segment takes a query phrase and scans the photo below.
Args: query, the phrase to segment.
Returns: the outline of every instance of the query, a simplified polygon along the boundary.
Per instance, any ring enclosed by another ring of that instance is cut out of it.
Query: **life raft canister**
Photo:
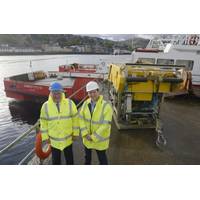
[[[44,160],[45,159],[50,155],[51,151],[51,147],[49,144],[47,150],[45,151],[43,151],[42,146],[42,138],[40,130],[36,135],[35,148],[35,152],[36,154],[39,158]]]

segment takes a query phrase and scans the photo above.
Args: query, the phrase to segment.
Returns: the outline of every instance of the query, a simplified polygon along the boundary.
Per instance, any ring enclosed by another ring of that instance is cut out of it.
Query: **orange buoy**
[[[48,145],[47,151],[43,151],[42,146],[42,139],[41,132],[39,132],[36,134],[35,149],[36,155],[41,159],[45,159],[50,155],[51,151],[51,147],[52,146]]]

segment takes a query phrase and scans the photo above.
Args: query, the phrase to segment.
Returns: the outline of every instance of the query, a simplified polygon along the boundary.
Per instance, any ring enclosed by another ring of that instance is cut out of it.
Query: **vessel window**
[[[174,60],[172,59],[157,59],[157,64],[162,65],[173,65],[174,64]]]
[[[153,58],[138,58],[137,62],[136,63],[150,64],[155,64],[155,59]]]
[[[176,60],[176,65],[183,65],[187,68],[186,69],[192,70],[193,69],[194,61],[190,60]]]

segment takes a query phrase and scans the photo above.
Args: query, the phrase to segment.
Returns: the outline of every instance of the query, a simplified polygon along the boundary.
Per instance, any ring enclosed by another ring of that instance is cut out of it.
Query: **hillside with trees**
[[[94,37],[85,36],[81,35],[63,34],[0,34],[0,47],[5,47],[10,48],[8,47],[25,48],[31,48],[38,49],[42,51],[46,51],[47,47],[55,50],[57,47],[57,51],[65,49],[69,48],[73,49],[72,52],[75,51],[85,52],[102,53],[111,54],[115,48],[132,51],[135,47],[145,47],[149,40],[147,39],[134,37],[132,40],[116,41]]]

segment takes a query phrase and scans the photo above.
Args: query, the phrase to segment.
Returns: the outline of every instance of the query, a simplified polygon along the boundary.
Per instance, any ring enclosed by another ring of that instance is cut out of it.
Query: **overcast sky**
[[[141,37],[149,39],[153,38],[152,37],[152,35],[151,34],[147,35],[149,34],[81,34],[84,35],[98,37],[103,39],[107,39],[117,41],[121,41],[134,38],[135,37]]]

